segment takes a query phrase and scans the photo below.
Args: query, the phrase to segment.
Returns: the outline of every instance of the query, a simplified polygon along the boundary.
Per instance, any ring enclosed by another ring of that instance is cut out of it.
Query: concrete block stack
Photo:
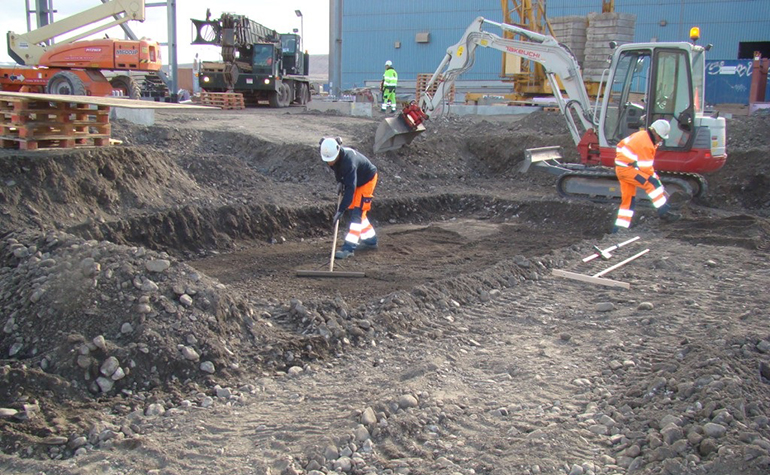
[[[609,46],[609,41],[615,41],[619,45],[633,42],[635,30],[636,15],[621,13],[591,13],[587,16],[588,24],[586,32],[585,58],[583,65],[583,78],[587,81],[600,81],[603,72],[608,66],[607,58],[614,52]]]
[[[588,22],[587,17],[574,15],[554,18],[549,20],[552,29],[555,37],[560,43],[566,45],[572,52],[575,56],[578,62],[582,67],[585,57],[585,52],[587,36],[586,37]]]

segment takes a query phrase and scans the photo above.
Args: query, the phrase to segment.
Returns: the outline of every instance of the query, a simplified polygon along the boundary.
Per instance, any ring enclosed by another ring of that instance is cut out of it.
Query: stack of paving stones
[[[592,13],[587,16],[588,24],[586,31],[585,57],[583,64],[583,78],[587,81],[600,81],[604,70],[608,68],[607,58],[614,52],[609,45],[610,41],[614,41],[619,45],[633,42],[636,16],[632,14],[618,13]]]
[[[549,20],[550,25],[554,36],[560,43],[568,47],[576,58],[582,69],[585,57],[586,39],[588,22],[587,17],[574,15],[554,18]]]

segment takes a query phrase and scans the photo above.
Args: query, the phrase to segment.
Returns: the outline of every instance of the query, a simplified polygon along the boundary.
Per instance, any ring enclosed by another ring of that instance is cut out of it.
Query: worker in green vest
[[[381,83],[382,99],[381,111],[386,112],[389,106],[394,114],[397,109],[396,97],[395,93],[398,81],[398,75],[396,71],[392,66],[392,63],[389,59],[385,64],[386,69],[383,74],[383,78]]]

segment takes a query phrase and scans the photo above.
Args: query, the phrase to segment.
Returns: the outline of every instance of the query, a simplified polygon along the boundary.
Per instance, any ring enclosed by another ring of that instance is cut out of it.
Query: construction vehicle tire
[[[122,96],[132,99],[141,99],[141,89],[135,80],[129,76],[121,75],[114,77],[109,81],[113,89],[122,92]]]
[[[299,85],[297,97],[296,102],[300,105],[306,105],[310,100],[310,92],[308,84],[304,83],[300,83]]]
[[[82,80],[74,73],[70,71],[63,71],[55,74],[50,78],[46,87],[46,93],[50,94],[69,95],[86,95],[86,88]]]
[[[280,107],[289,107],[292,101],[292,93],[291,89],[288,84],[284,83],[280,86],[279,97]]]
[[[280,107],[280,103],[279,92],[275,91],[272,91],[268,93],[268,98],[269,106],[272,108],[278,108]]]

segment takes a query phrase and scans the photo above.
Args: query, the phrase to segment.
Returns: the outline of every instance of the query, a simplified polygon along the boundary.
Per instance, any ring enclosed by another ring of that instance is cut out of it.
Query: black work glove
[[[343,193],[344,191],[344,185],[342,182],[338,182],[337,185],[337,194],[339,195]]]
[[[333,218],[333,224],[336,224],[341,218],[343,214],[343,211],[339,210],[335,213],[335,214]]]

